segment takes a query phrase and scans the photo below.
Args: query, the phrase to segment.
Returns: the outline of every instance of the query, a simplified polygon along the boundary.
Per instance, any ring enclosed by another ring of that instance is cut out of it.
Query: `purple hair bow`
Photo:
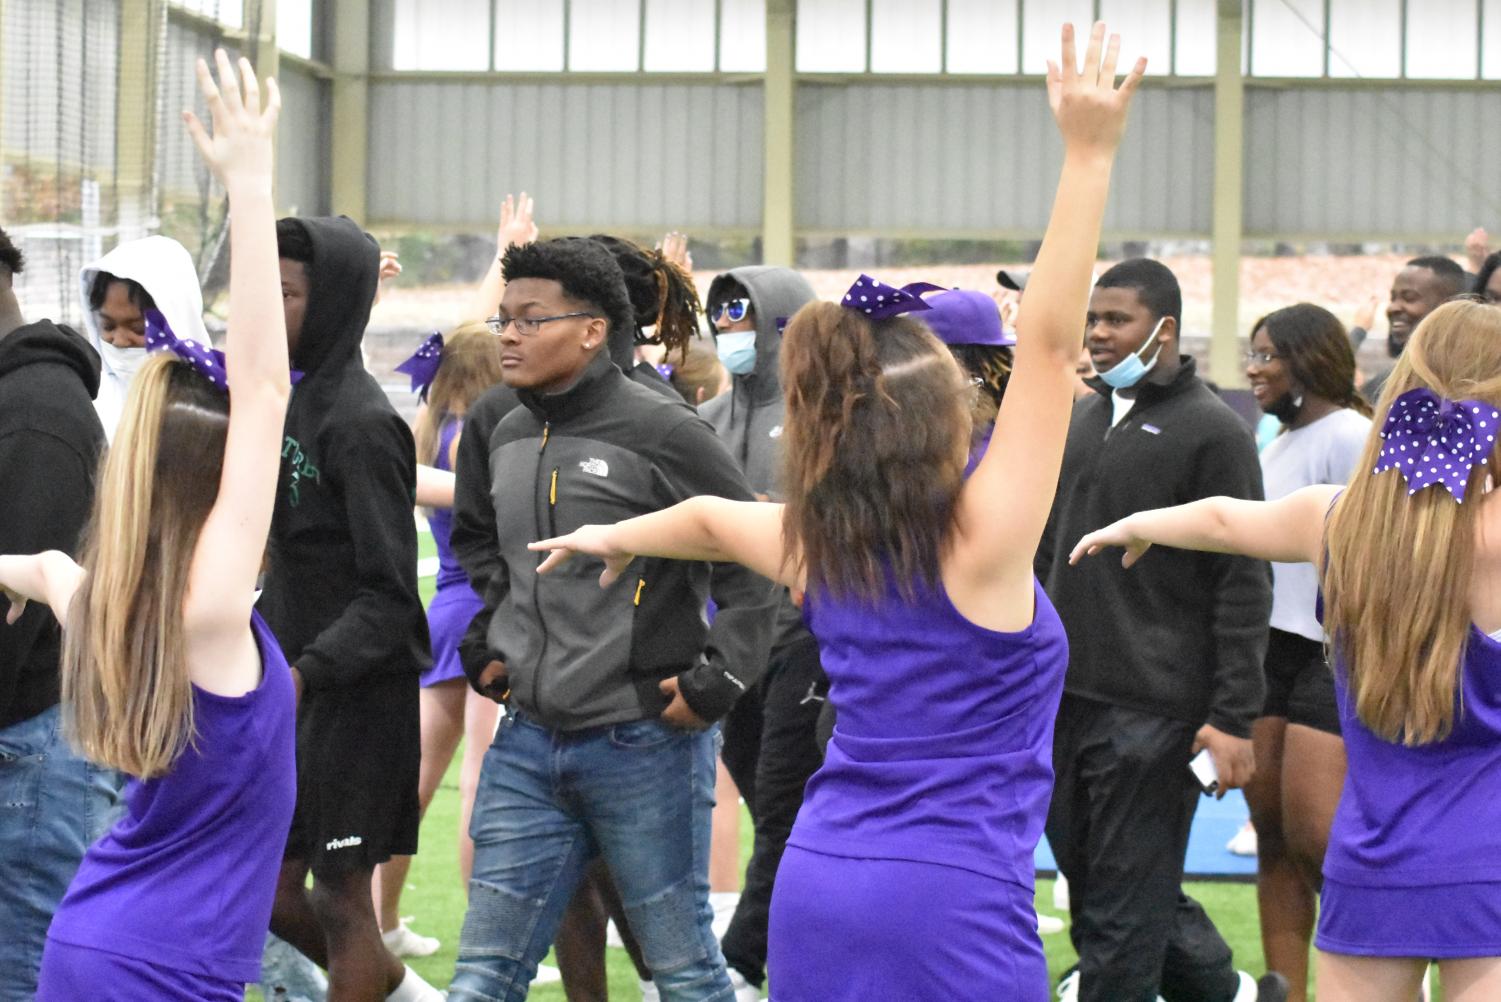
[[[861,274],[842,299],[842,306],[862,313],[872,320],[892,317],[911,312],[928,310],[932,307],[921,298],[920,291],[931,291],[934,287],[924,283],[916,283],[900,289],[889,286],[865,274]]]
[[[159,310],[152,309],[145,312],[146,332],[145,336],[147,352],[163,350],[171,351],[181,360],[187,363],[214,386],[223,392],[228,393],[226,358],[222,351],[205,346],[192,339],[179,339],[171,329],[165,317]],[[300,370],[291,369],[290,382],[295,385],[305,376]]]
[[[1490,405],[1478,400],[1450,401],[1425,388],[1418,388],[1402,394],[1393,403],[1381,432],[1384,441],[1374,473],[1378,474],[1394,468],[1402,474],[1408,486],[1410,496],[1434,484],[1442,484],[1457,502],[1463,502],[1471,470],[1485,459],[1495,447],[1496,431],[1501,422],[1501,412]]]
[[[418,393],[425,399],[427,392],[441,365],[444,342],[441,333],[433,332],[423,341],[413,355],[401,364],[395,367],[395,371],[409,375],[411,379],[411,390]]]

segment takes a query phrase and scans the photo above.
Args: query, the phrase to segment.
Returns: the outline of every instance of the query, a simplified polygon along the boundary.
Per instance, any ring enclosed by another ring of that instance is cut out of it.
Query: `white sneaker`
[[[1056,876],[1052,894],[1054,910],[1061,913],[1066,913],[1070,911],[1069,885],[1067,879],[1061,871]]]
[[[741,973],[733,968],[726,968],[731,985],[734,990],[734,996],[735,1002],[760,1002],[762,997],[760,989],[749,983]]]
[[[710,904],[713,910],[712,931],[717,940],[722,939],[726,932],[732,920],[739,902],[740,894],[735,892],[717,892],[709,894]]]
[[[539,964],[537,972],[532,981],[531,985],[541,985],[557,983],[562,981],[560,970],[553,966],[545,964]]]
[[[1243,825],[1226,845],[1227,851],[1234,855],[1244,857],[1255,857],[1258,853],[1258,838],[1254,827],[1249,821]]]
[[[1056,995],[1060,1002],[1077,1002],[1079,995],[1079,982],[1080,978],[1078,970],[1074,970],[1061,980],[1057,986]]]
[[[1051,935],[1063,931],[1065,924],[1063,919],[1037,912],[1037,927],[1039,935]]]
[[[638,979],[638,986],[640,990],[641,998],[642,1002],[660,1002],[660,993],[657,987],[653,981],[642,981]]]
[[[446,994],[430,985],[408,965],[405,969],[404,978],[398,987],[386,997],[388,1002],[444,1002]]]
[[[423,936],[412,931],[406,924],[410,917],[403,917],[395,929],[382,933],[382,940],[387,949],[398,958],[415,957],[427,957],[437,952],[441,945],[437,938]]]

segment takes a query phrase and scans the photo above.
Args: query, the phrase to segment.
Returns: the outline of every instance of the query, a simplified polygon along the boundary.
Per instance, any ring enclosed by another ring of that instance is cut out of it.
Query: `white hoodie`
[[[125,402],[131,371],[117,371],[111,364],[111,352],[104,349],[97,315],[89,308],[89,294],[96,276],[101,272],[137,282],[148,292],[178,338],[211,344],[202,320],[202,295],[192,257],[181,244],[168,237],[150,236],[121,244],[101,258],[82,269],[80,276],[81,300],[85,324],[92,344],[101,356],[102,366],[100,386],[95,405],[108,440],[112,441]],[[145,353],[145,348],[127,351]]]

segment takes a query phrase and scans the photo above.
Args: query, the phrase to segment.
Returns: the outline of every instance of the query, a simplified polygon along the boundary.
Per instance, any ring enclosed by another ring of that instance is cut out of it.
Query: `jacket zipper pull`
[[[550,431],[550,421],[544,423],[544,426],[539,446],[539,454],[544,450],[548,442]]]
[[[557,487],[559,470],[555,467],[552,471],[550,480],[549,503],[551,507],[556,507],[557,499]]]
[[[646,583],[644,577],[638,579],[638,584],[633,601],[633,605],[639,607],[641,603],[642,597]]]

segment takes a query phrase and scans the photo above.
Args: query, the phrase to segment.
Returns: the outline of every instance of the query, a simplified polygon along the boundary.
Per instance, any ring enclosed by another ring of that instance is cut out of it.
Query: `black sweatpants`
[[[1181,886],[1189,832],[1201,791],[1187,767],[1196,727],[1188,723],[1065,694],[1059,710],[1054,745],[1055,787],[1045,830],[1061,871],[1068,877],[1072,919],[1071,936],[1079,958],[1080,1002],[1153,1002],[1159,994],[1168,1002],[1229,1002],[1239,986],[1230,949],[1201,907],[1183,893]]]
[[[765,678],[739,702],[755,701],[743,710],[739,704],[726,723],[723,758],[750,811],[755,829],[754,845],[739,903],[721,944],[727,964],[759,987],[765,980],[769,910],[776,873],[803,797],[805,785],[823,761],[814,733],[826,690],[816,642],[810,636],[773,652]]]

